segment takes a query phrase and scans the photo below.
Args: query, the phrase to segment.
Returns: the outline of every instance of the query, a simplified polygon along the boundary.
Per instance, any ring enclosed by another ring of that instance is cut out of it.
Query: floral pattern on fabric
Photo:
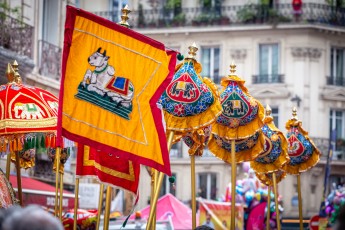
[[[286,136],[287,136],[288,144],[288,150],[290,159],[290,163],[289,164],[293,166],[303,163],[309,160],[313,153],[313,146],[311,142],[307,139],[305,138],[303,134],[299,132],[298,128],[294,127],[292,127],[288,132]]]

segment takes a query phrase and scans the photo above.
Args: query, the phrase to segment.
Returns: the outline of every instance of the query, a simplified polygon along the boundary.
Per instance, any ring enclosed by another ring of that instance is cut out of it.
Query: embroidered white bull
[[[128,79],[118,76],[114,76],[115,72],[115,68],[108,64],[109,56],[106,56],[106,50],[101,54],[101,46],[97,51],[92,54],[88,59],[88,63],[92,66],[96,67],[94,71],[91,71],[89,68],[86,72],[82,83],[83,87],[90,91],[95,92],[100,95],[104,97],[106,96],[110,97],[112,101],[116,102],[116,106],[123,106],[129,108],[131,105],[134,93],[134,88],[132,82]]]

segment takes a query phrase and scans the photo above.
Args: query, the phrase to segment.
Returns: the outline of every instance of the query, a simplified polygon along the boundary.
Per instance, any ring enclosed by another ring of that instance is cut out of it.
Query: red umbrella
[[[54,147],[56,133],[58,100],[54,95],[42,89],[35,87],[23,85],[18,70],[18,65],[15,60],[13,67],[8,63],[6,74],[9,82],[5,85],[0,85],[0,152],[4,155],[9,153],[13,153],[13,160],[15,160],[17,169],[19,199],[21,200],[20,167],[28,168],[34,166],[34,161],[35,149],[41,147]],[[7,177],[9,174],[9,160],[7,166]]]

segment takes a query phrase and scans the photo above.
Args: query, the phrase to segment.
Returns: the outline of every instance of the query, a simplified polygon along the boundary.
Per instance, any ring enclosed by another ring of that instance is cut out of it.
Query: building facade
[[[342,185],[345,181],[345,139],[345,6],[332,4],[322,0],[304,0],[301,6],[293,5],[288,0],[274,1],[204,0],[143,0],[107,0],[91,1],[20,0],[7,2],[11,9],[19,7],[21,13],[7,12],[0,36],[0,63],[3,70],[8,59],[16,59],[22,65],[21,72],[24,83],[41,87],[57,94],[59,89],[61,55],[66,4],[71,4],[116,22],[120,21],[120,10],[126,3],[133,12],[129,15],[131,28],[163,43],[171,49],[177,50],[186,56],[189,47],[194,41],[199,48],[197,58],[203,67],[202,76],[210,78],[219,85],[221,77],[229,75],[230,63],[235,62],[237,75],[243,78],[250,93],[264,105],[270,105],[278,128],[285,132],[285,123],[292,115],[292,107],[296,106],[299,119],[322,153],[321,161],[312,169],[301,174],[303,205],[303,215],[307,218],[318,213],[323,191],[323,182],[331,130],[336,129],[336,148],[331,163],[330,182]],[[206,148],[204,156],[196,159],[196,185],[199,196],[210,199],[221,199],[224,195],[231,178],[231,166],[216,158]],[[165,177],[161,193],[170,192],[186,203],[190,202],[191,196],[190,160],[187,147],[181,143],[174,145],[171,154],[171,170],[177,181],[172,186]],[[279,190],[284,202],[284,217],[298,217],[297,194],[297,180],[295,176],[288,176],[279,185]],[[140,198],[138,208],[146,206],[150,196],[149,175],[143,166],[140,181]],[[36,167],[30,175],[54,180],[45,168],[49,163],[47,159],[40,159],[42,167]],[[70,159],[71,165],[65,176],[72,187],[75,161]],[[237,176],[240,180],[245,177],[240,163],[237,168]],[[9,41],[6,34],[11,32]],[[24,29],[17,25],[25,25]]]

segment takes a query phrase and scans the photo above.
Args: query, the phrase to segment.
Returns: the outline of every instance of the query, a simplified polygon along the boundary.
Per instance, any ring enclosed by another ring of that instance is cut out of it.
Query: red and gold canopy
[[[320,153],[313,142],[309,137],[307,132],[302,127],[302,123],[297,117],[297,109],[293,108],[292,118],[286,122],[286,126],[287,132],[286,137],[288,141],[288,152],[290,159],[290,163],[286,164],[284,168],[287,173],[296,175],[309,169],[316,165],[319,161]]]

